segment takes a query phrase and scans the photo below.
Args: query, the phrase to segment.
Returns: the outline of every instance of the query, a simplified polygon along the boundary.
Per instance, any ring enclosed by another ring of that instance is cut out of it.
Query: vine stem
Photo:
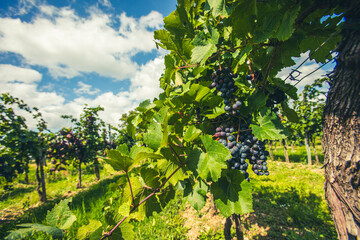
[[[170,143],[169,141],[169,146],[172,151],[175,155],[178,161],[178,163],[180,163],[181,165],[182,162],[178,154]]]
[[[186,62],[188,61],[185,61],[181,55],[180,55],[178,51],[175,51],[176,53],[186,65],[190,65]]]
[[[170,176],[157,188],[151,193],[136,205],[130,210],[129,214],[130,214],[136,210],[137,208],[151,197],[160,191],[165,184],[169,181],[174,174],[186,164],[186,162],[183,162],[178,168],[174,170]],[[112,229],[107,233],[105,233],[103,237],[99,240],[103,240],[111,236],[116,229],[129,217],[127,216],[125,216],[115,225],[113,229]]]
[[[132,203],[135,204],[135,200],[133,194],[131,183],[128,175],[128,172],[126,172],[126,176],[128,180],[129,185],[132,198]]]
[[[280,44],[279,44],[277,45],[276,45],[275,49],[272,55],[268,65],[266,71],[264,78],[263,86],[265,86],[270,70],[274,63],[275,57],[277,53],[280,46]]]
[[[251,63],[251,59],[248,60],[248,65],[251,72],[252,77],[252,81],[256,84],[255,74],[254,73]]]

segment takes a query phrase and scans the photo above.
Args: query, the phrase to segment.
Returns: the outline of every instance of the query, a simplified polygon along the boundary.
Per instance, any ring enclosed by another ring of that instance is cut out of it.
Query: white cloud
[[[71,126],[68,121],[60,118],[61,115],[72,115],[78,118],[85,104],[91,107],[102,106],[106,110],[99,115],[105,122],[117,125],[122,114],[130,111],[137,107],[140,102],[147,99],[152,99],[157,96],[162,91],[159,86],[159,79],[164,67],[164,59],[162,55],[141,66],[138,72],[137,71],[131,79],[131,88],[127,91],[121,91],[115,94],[111,92],[104,93],[98,96],[94,99],[90,99],[85,97],[79,97],[71,101],[66,103],[65,98],[55,92],[44,92],[37,89],[37,84],[41,78],[41,74],[34,70],[7,65],[0,65],[0,88],[2,92],[9,92],[10,94],[23,100],[31,107],[38,107],[50,129],[57,130],[64,126]],[[88,94],[97,92],[99,89],[92,89],[92,86],[79,81],[79,88],[76,92],[80,94],[86,93]],[[29,127],[34,128],[36,123],[29,118]]]
[[[92,87],[92,86],[81,81],[79,81],[78,84],[79,88],[75,89],[74,88],[74,92],[78,95],[86,94],[90,95],[94,95],[99,93],[100,91],[101,90],[96,88],[92,90],[91,91]]]
[[[161,27],[163,16],[159,13],[154,11],[138,19],[126,16],[125,12],[119,15],[120,24],[119,30],[112,27],[113,17],[102,12],[98,9],[90,8],[88,18],[79,17],[74,10],[68,7],[58,8],[48,5],[42,4],[38,6],[40,12],[29,22],[11,18],[0,18],[0,52],[12,52],[21,55],[26,63],[30,65],[39,65],[48,68],[50,73],[55,77],[64,77],[71,78],[86,73],[95,72],[102,76],[110,77],[121,80],[133,77],[139,67],[137,63],[130,59],[139,52],[150,52],[156,48],[153,39],[153,30]],[[25,1],[28,5],[33,6],[34,1]]]
[[[103,13],[95,7],[90,8],[88,18],[79,17],[73,10],[67,7],[61,8],[43,4],[38,0],[22,0],[22,8],[21,13],[25,14],[30,9],[36,7],[41,12],[28,22],[10,18],[0,18],[0,52],[11,52],[23,56],[22,64],[26,67],[19,67],[8,64],[0,64],[0,92],[6,92],[25,101],[30,106],[39,108],[50,129],[57,130],[64,126],[70,126],[69,120],[60,119],[60,115],[72,115],[78,118],[85,104],[91,107],[101,106],[106,109],[100,115],[104,121],[116,125],[121,115],[137,107],[140,102],[146,99],[153,99],[162,91],[159,86],[159,79],[164,67],[164,59],[165,51],[158,51],[159,56],[143,65],[139,65],[131,59],[138,53],[148,53],[154,51],[153,30],[162,27],[162,15],[154,11],[137,19],[130,17],[123,13],[118,16],[111,16]],[[39,87],[43,77],[41,73],[30,68],[34,65],[47,68],[50,74],[55,77],[64,77],[71,78],[86,73],[95,72],[101,76],[111,77],[115,80],[130,79],[130,89],[121,90],[117,92],[108,92],[98,95],[101,90],[92,87],[91,83],[78,82],[78,87],[73,91],[80,96],[72,101],[68,101],[59,93],[55,92],[55,85],[51,82]],[[114,17],[119,20],[120,26],[115,30],[112,26]],[[36,123],[29,119],[29,127],[34,128]],[[108,0],[99,0],[99,4],[108,4]],[[86,94],[97,96],[91,99],[86,97]]]
[[[8,64],[0,64],[0,84],[8,83],[13,82],[20,82],[29,84],[32,83],[39,82],[43,75],[35,70],[27,68],[22,68],[18,67]]]
[[[109,8],[112,7],[111,2],[108,0],[99,0],[99,4],[100,4]]]

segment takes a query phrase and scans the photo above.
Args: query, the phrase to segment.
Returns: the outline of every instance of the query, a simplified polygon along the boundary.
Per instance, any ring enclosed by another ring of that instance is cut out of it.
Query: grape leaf
[[[249,108],[248,112],[252,112],[264,106],[268,98],[266,94],[262,91],[255,90],[248,98],[247,100],[248,102],[248,108]]]
[[[213,54],[217,51],[217,49],[215,45],[210,43],[206,43],[208,44],[200,46],[196,46],[193,48],[192,55],[192,62],[194,63],[198,63],[199,61],[201,65],[204,65],[206,60]]]
[[[91,239],[97,239],[101,238],[102,232],[102,228],[101,230],[102,224],[99,220],[90,219],[89,222],[89,224],[81,226],[78,230],[77,232],[76,239],[80,240]]]
[[[184,139],[186,142],[190,142],[196,139],[202,132],[201,130],[197,128],[193,125],[189,127],[186,131],[184,135]]]
[[[133,159],[127,156],[116,150],[107,150],[107,157],[103,159],[115,169],[113,170],[119,171],[123,171],[127,172],[131,170],[131,169],[136,163]]]
[[[157,161],[157,165],[160,170],[164,173],[165,173],[165,177],[168,178],[179,166],[180,165],[176,162],[170,161],[163,159],[161,159]],[[183,180],[186,178],[186,175],[183,169],[179,169],[169,180],[170,183],[175,186],[176,185],[178,181]]]
[[[210,135],[203,135],[201,139],[206,150],[206,153],[202,153],[199,160],[197,170],[200,176],[204,179],[209,179],[216,182],[221,175],[221,170],[227,167],[226,160],[231,158],[230,151],[226,147],[215,140],[214,141]]]
[[[252,195],[251,184],[245,180],[243,175],[240,171],[231,169],[223,171],[221,178],[218,181],[211,184],[211,191],[214,197],[214,201],[221,214],[227,218],[233,214],[240,214],[240,215],[252,212]]]
[[[164,18],[164,25],[165,29],[166,29],[174,35],[182,36],[185,32],[185,29],[179,15],[179,13],[176,9],[176,11],[171,12],[168,16]]]
[[[160,124],[152,120],[149,126],[148,131],[148,132],[144,134],[144,141],[148,147],[152,148],[156,152],[161,145],[162,139],[162,133]]]
[[[210,119],[213,119],[225,113],[226,111],[225,112],[224,108],[216,107],[213,109],[213,113],[211,114],[206,114],[205,116]]]
[[[288,132],[282,125],[279,117],[273,112],[269,111],[265,112],[266,111],[261,111],[258,116],[257,120],[260,126],[252,124],[250,126],[252,130],[254,135],[260,140],[264,140],[266,139],[273,140],[277,140],[282,139],[287,137],[288,133]]]
[[[152,188],[155,189],[159,187],[160,186],[159,177],[160,179],[159,174],[155,169],[149,168],[141,168],[140,173],[141,177],[140,181],[142,182],[143,186],[147,186]]]
[[[32,223],[25,223],[23,224],[19,224],[16,226],[21,228],[20,229],[12,230],[9,235],[8,235],[3,239],[6,240],[23,239],[27,237],[32,235],[35,231],[39,231],[44,232],[50,235],[55,239],[62,239],[64,236],[64,231],[58,228],[40,224]]]
[[[186,154],[188,155],[187,160],[187,165],[190,170],[191,170],[195,177],[198,177],[198,166],[202,152],[203,151],[199,148],[195,148],[191,150],[190,153]]]
[[[175,50],[177,49],[175,44],[171,37],[171,33],[163,29],[162,29],[154,32],[154,39],[161,40],[159,41],[163,44],[160,46],[168,50]]]
[[[223,17],[227,17],[228,15],[228,11],[226,7],[226,3],[225,0],[207,0],[207,3],[209,7],[212,11],[212,15],[215,17],[219,16],[220,14]]]
[[[299,118],[295,110],[294,110],[290,108],[289,107],[285,102],[282,102],[281,105],[284,113],[288,120],[295,123],[299,123]]]
[[[278,29],[276,33],[276,36],[279,40],[284,41],[290,38],[295,29],[294,28],[294,24],[300,10],[300,6],[298,4],[297,6],[293,6],[293,7],[286,10],[283,16],[283,18]]]
[[[118,146],[117,146],[116,150],[123,154],[123,155],[128,156],[129,156],[129,150],[127,144],[123,143],[125,144],[122,144]]]
[[[184,191],[184,195],[192,207],[198,211],[199,211],[205,206],[207,197],[206,195],[208,190],[208,186],[201,180],[200,180],[193,186],[193,188],[191,184],[187,185]]]
[[[139,206],[139,207],[135,214],[136,219],[140,220],[153,215],[154,212],[161,212],[162,210],[170,200],[174,198],[175,194],[175,192],[172,187],[166,187],[159,193],[150,197],[149,199]],[[146,189],[145,188],[141,199],[142,200],[150,194],[152,193],[152,190]]]
[[[135,239],[135,234],[133,230],[134,226],[130,223],[126,222],[124,222],[112,233],[113,234],[106,239],[113,240],[131,240]]]
[[[131,190],[130,187],[128,181],[126,181],[126,184],[124,188],[122,196],[123,196],[122,202],[124,203],[128,201],[129,197],[130,198],[132,199],[132,195],[133,194],[134,197],[137,202],[140,200],[137,197],[138,193],[139,195],[143,189],[143,186],[140,180],[140,178],[136,177],[131,177],[129,178],[131,185]],[[130,193],[132,190],[132,194]]]
[[[150,109],[156,106],[153,102],[152,104],[149,99],[147,100],[146,100],[140,103],[138,107],[135,109],[138,110],[140,112],[145,112]]]
[[[200,65],[204,65],[207,59],[213,54],[217,51],[217,49],[216,45],[218,42],[219,37],[219,33],[216,29],[212,29],[210,26],[209,29],[210,37],[208,38],[206,34],[202,31],[196,34],[196,35],[192,43],[193,46],[191,58],[193,63],[199,63],[200,61]]]
[[[69,229],[74,222],[75,222],[77,218],[76,217],[71,211],[68,205],[68,204],[72,199],[70,198],[68,199],[62,200],[61,202],[56,205],[55,206],[52,210],[48,212],[46,216],[46,220],[50,226],[59,228],[65,230],[65,229]]]

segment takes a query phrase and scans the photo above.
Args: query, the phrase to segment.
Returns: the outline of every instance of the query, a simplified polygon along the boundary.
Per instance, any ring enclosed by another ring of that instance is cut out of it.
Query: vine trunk
[[[330,208],[337,232],[339,240],[353,240],[360,239],[360,140],[360,61],[360,29],[353,19],[360,19],[360,5],[359,1],[351,1],[352,6],[348,7],[349,11],[345,13],[346,22],[342,33],[343,38],[337,50],[339,54],[337,58],[337,65],[334,71],[333,78],[324,111],[324,133],[323,140],[325,171],[325,195]]]

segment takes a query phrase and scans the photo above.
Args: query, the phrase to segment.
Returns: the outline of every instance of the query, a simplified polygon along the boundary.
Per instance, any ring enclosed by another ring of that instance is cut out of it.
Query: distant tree
[[[77,146],[79,166],[78,165],[79,173],[79,181],[77,187],[81,188],[81,167],[82,163],[86,164],[88,163],[92,163],[94,167],[94,172],[97,180],[100,180],[99,162],[97,158],[98,152],[106,149],[107,144],[106,139],[103,138],[106,136],[106,125],[104,121],[99,118],[98,112],[105,109],[99,106],[94,108],[86,105],[85,106],[80,116],[79,120],[69,115],[61,116],[66,119],[70,119],[74,125],[73,130],[74,137],[78,140],[79,145],[75,145]]]
[[[37,191],[39,195],[39,199],[44,202],[47,201],[44,171],[43,167],[44,167],[46,160],[46,152],[48,147],[46,130],[46,124],[37,108],[31,108],[21,100],[8,94],[2,94],[0,98],[0,131],[1,135],[0,142],[0,174],[10,183],[16,175],[25,171],[25,182],[28,182],[27,174],[29,170],[28,164],[31,158],[35,159],[36,167]],[[24,111],[32,115],[33,119],[37,120],[37,131],[29,130],[26,124],[26,119],[22,116],[16,114],[11,106]]]

